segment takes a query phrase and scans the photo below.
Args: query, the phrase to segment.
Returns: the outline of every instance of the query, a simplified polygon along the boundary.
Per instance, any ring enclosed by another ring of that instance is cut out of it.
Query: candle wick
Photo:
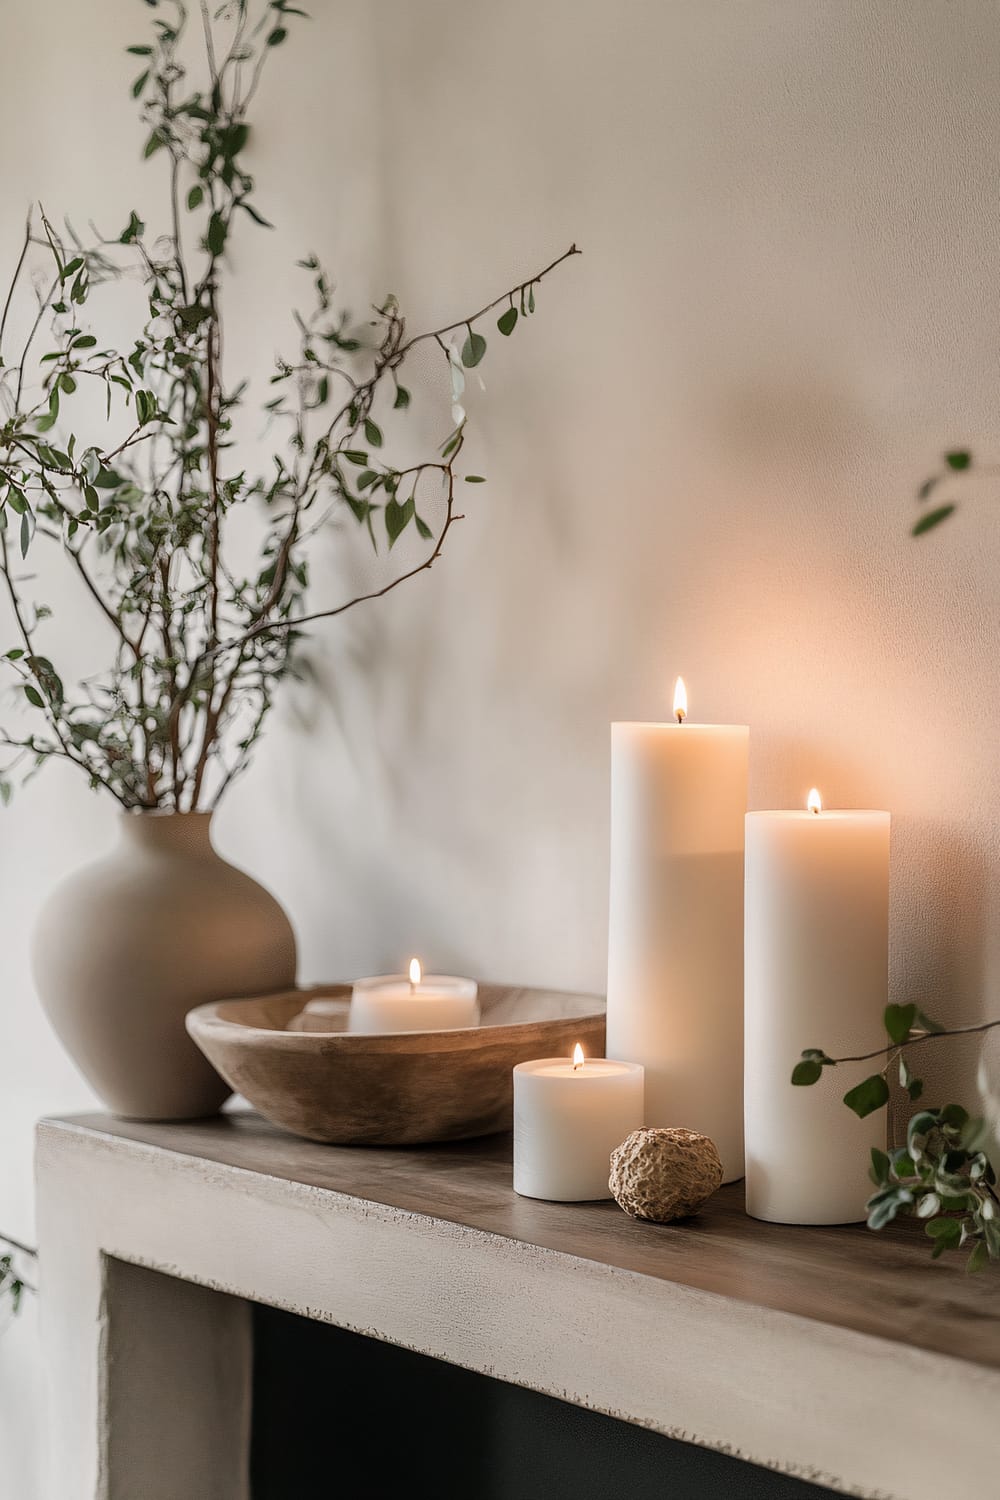
[[[684,710],[680,709],[675,710],[677,722],[679,724],[683,724],[686,716]]]

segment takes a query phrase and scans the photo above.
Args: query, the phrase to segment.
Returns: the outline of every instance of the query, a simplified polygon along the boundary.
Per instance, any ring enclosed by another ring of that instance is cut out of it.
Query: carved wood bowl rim
[[[479,990],[484,1016],[478,1027],[371,1034],[352,1033],[334,1029],[328,1031],[284,1029],[311,999],[349,1000],[353,985],[339,982],[298,987],[255,997],[226,999],[197,1006],[187,1014],[187,1031],[197,1043],[202,1036],[221,1042],[228,1038],[244,1047],[316,1052],[333,1052],[343,1055],[399,1054],[418,1055],[431,1052],[479,1051],[485,1047],[525,1044],[533,1031],[542,1044],[546,1036],[573,1023],[590,1028],[605,1022],[605,1002],[602,996],[574,991],[480,982]],[[580,1002],[580,1010],[537,1016],[521,1022],[489,1023],[488,1014],[493,1002],[517,994],[542,1000],[548,997]],[[259,1024],[264,1006],[276,1012],[272,1024]],[[241,1018],[247,1013],[258,1018],[255,1022]]]

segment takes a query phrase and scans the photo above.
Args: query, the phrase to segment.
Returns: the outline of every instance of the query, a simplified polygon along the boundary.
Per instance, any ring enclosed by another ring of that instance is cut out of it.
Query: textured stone
[[[621,1208],[632,1217],[663,1223],[694,1213],[722,1185],[723,1167],[716,1146],[709,1138],[694,1131],[681,1128],[644,1128],[634,1132],[612,1153],[610,1183],[611,1192]]]

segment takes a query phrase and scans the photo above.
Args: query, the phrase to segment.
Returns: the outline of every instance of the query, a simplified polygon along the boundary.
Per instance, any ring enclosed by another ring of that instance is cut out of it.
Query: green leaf
[[[889,1098],[889,1091],[885,1079],[878,1073],[864,1080],[844,1095],[843,1102],[862,1119],[886,1104]]]
[[[968,450],[953,450],[945,454],[945,462],[952,470],[960,472],[970,468],[972,461],[972,453]]]
[[[514,329],[518,320],[518,313],[517,308],[512,305],[498,318],[497,323],[498,330],[505,336],[510,336]]]
[[[149,159],[157,151],[165,146],[165,139],[159,130],[154,130],[147,139],[143,152],[143,159]]]
[[[363,466],[367,465],[369,456],[367,452],[359,450],[343,450],[343,457],[356,466]]]
[[[129,221],[119,238],[120,243],[127,244],[133,242],[144,233],[145,227],[144,223],[133,209],[130,215]]]
[[[97,341],[95,335],[85,334],[80,334],[73,339],[70,346],[74,352],[84,349],[96,347]]]
[[[925,1234],[939,1243],[946,1247],[954,1247],[959,1244],[961,1237],[961,1225],[957,1219],[941,1217],[929,1220],[925,1226]]]
[[[917,1012],[916,1004],[901,1005],[891,1004],[884,1009],[884,1022],[885,1028],[892,1042],[898,1045],[906,1040],[915,1021]]]
[[[83,267],[84,263],[83,257],[77,255],[67,263],[63,268],[60,274],[60,279],[65,280],[76,273]]]
[[[532,285],[529,290],[528,303],[528,312],[533,314],[535,310],[535,305],[534,286]]]
[[[410,406],[411,396],[409,390],[402,386],[398,386],[396,392],[396,396],[393,404],[395,409],[404,409]]]
[[[29,684],[23,684],[23,690],[26,698],[35,708],[44,708],[44,701],[41,695],[33,685]]]
[[[381,447],[383,442],[383,435],[381,430],[378,426],[372,419],[368,418],[364,424],[364,430],[367,441],[375,448]]]
[[[393,545],[415,514],[415,505],[412,497],[402,505],[394,498],[390,499],[385,506],[383,514],[390,547]]]
[[[203,186],[197,184],[189,190],[187,197],[187,208],[192,211],[198,208],[202,203],[204,196]]]
[[[888,1154],[874,1147],[870,1150],[871,1160],[871,1173],[873,1181],[878,1185],[884,1184],[888,1180],[890,1164]]]
[[[150,70],[148,68],[136,77],[131,86],[131,97],[135,99],[139,98],[143,91],[150,75]]]
[[[473,368],[479,364],[486,352],[487,345],[484,337],[470,328],[466,339],[462,346],[461,355],[462,364],[468,368]]]
[[[267,40],[267,45],[274,46],[281,44],[287,38],[287,29],[282,27],[277,27],[269,33]]]
[[[214,211],[210,218],[205,240],[206,247],[211,255],[216,256],[221,255],[225,246],[227,234],[227,228],[224,216],[218,211]]]
[[[974,1246],[966,1264],[967,1273],[975,1273],[985,1268],[989,1261],[988,1248],[984,1240],[978,1240]]]
[[[34,529],[34,516],[30,510],[26,510],[21,517],[19,539],[20,554],[23,559],[27,555]]]
[[[919,537],[938,525],[952,515],[956,509],[955,503],[949,503],[927,513],[913,526],[911,534],[915,537]]]
[[[466,483],[473,483],[477,484],[486,482],[485,476],[475,475],[468,475],[464,477]]]
[[[808,1086],[816,1083],[822,1075],[822,1065],[819,1061],[810,1058],[796,1063],[791,1076],[791,1083],[796,1086]]]
[[[152,55],[154,48],[149,45],[134,45],[126,48],[126,52],[132,55],[141,56],[148,56]]]
[[[432,530],[422,518],[415,512],[414,518],[417,531],[421,538],[425,540],[431,540],[434,534]]]

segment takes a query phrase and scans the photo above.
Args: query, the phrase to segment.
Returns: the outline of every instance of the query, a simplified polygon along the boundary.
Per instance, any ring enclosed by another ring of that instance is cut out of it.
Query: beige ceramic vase
[[[289,988],[295,983],[296,946],[290,923],[275,899],[250,877],[222,860],[211,846],[209,813],[135,813],[121,817],[119,844],[111,854],[75,873],[57,888],[43,909],[33,944],[33,968],[43,1007],[60,1039],[92,1087],[114,1113],[135,1119],[174,1120],[196,1118],[216,1112],[230,1091],[185,1032],[185,1015],[192,1007],[225,997],[257,995]]]

